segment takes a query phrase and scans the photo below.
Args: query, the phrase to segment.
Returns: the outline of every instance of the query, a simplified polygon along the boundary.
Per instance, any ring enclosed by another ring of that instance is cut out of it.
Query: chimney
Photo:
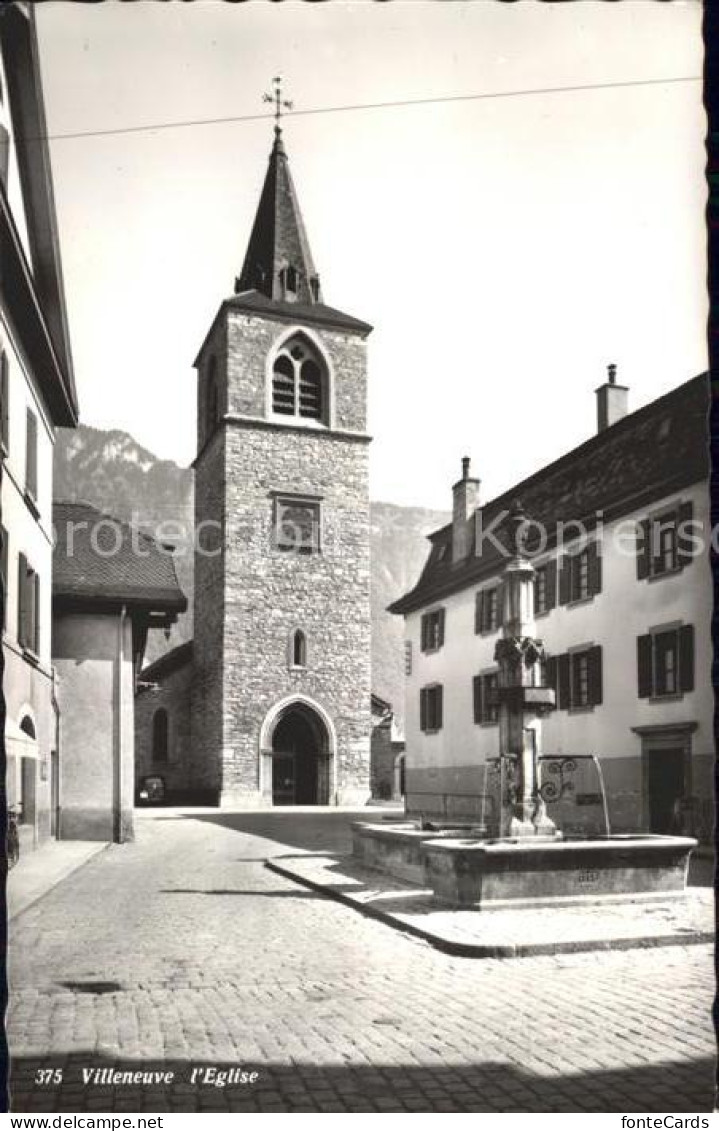
[[[595,390],[597,398],[597,431],[601,432],[608,428],[627,415],[628,405],[628,387],[616,384],[616,375],[617,365],[612,363],[608,365],[608,378],[607,382]]]
[[[472,518],[479,502],[479,494],[480,480],[469,477],[470,458],[465,456],[462,460],[462,477],[453,487],[452,550],[452,559],[456,562],[468,557],[471,550],[472,530]]]

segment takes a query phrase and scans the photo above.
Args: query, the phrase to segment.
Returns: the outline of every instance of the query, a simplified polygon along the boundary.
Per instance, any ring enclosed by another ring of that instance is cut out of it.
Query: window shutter
[[[501,627],[503,622],[503,607],[504,587],[502,583],[497,587],[496,594],[496,621],[497,627]]]
[[[427,730],[427,689],[423,688],[420,691],[420,728],[423,732]]]
[[[566,709],[570,707],[571,703],[570,673],[570,658],[568,652],[560,655],[557,659],[558,707],[561,709]]]
[[[567,604],[571,599],[571,560],[568,555],[564,555],[560,560],[559,571],[559,590],[558,603],[561,605]]]
[[[439,610],[438,621],[438,647],[442,647],[444,643],[445,629],[445,609],[443,608]]]
[[[548,656],[545,662],[545,681],[547,686],[557,691],[557,657],[553,656]]]
[[[588,653],[588,692],[590,705],[598,705],[602,703],[603,690],[602,671],[602,650],[601,646],[595,646],[590,649]]]
[[[475,724],[483,722],[483,684],[482,677],[478,675],[473,678],[473,693],[474,715]]]
[[[547,563],[545,575],[546,577],[546,610],[548,611],[554,608],[557,602],[557,561],[554,558]]]
[[[18,561],[18,643],[22,646],[27,645],[27,560],[24,554],[20,554]]]
[[[475,633],[478,634],[484,632],[484,592],[482,590],[476,594],[475,609]]]
[[[694,690],[694,628],[691,624],[679,628],[679,687],[682,692],[690,692]]]
[[[421,649],[424,653],[427,649],[427,637],[428,617],[425,613],[421,618]]]
[[[37,420],[32,410],[28,409],[27,416],[26,474],[26,490],[33,499],[37,499]]]
[[[690,563],[696,551],[692,533],[687,526],[693,522],[693,505],[691,501],[680,505],[677,511],[677,565],[682,568]]]
[[[644,520],[637,527],[637,555],[636,559],[637,567],[637,578],[641,580],[647,578],[651,571],[651,547],[650,524],[649,520]]]
[[[602,565],[601,548],[598,542],[595,540],[589,543],[588,550],[588,567],[589,593],[591,597],[602,592]]]
[[[653,691],[652,668],[652,654],[653,644],[651,635],[647,634],[637,638],[638,689],[638,698],[647,698],[651,696]]]
[[[434,723],[435,729],[441,729],[443,725],[443,686],[439,686],[434,689],[435,699],[435,716]]]
[[[0,384],[1,408],[1,427],[0,438],[5,452],[9,451],[9,364],[8,357],[4,350],[0,350]]]
[[[39,574],[35,573],[30,577],[33,616],[32,617],[32,647],[36,655],[40,656],[40,579]]]

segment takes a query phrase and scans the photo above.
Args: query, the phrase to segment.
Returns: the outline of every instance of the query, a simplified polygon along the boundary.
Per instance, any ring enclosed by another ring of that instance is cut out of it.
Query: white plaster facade
[[[652,826],[651,797],[656,750],[683,747],[684,767],[682,805],[693,806],[692,831],[708,837],[713,821],[713,696],[711,684],[711,623],[712,589],[709,556],[710,519],[708,483],[703,479],[604,522],[595,534],[601,544],[601,591],[587,599],[560,604],[536,617],[536,635],[543,640],[548,656],[601,645],[601,702],[593,706],[556,710],[542,722],[542,749],[545,756],[583,756],[574,775],[574,797],[600,793],[597,769],[585,756],[598,755],[605,780],[612,831],[646,830]],[[484,634],[475,630],[476,593],[500,584],[502,566],[498,562],[496,572],[405,613],[405,635],[409,658],[406,681],[407,776],[408,810],[465,813],[470,799],[478,810],[487,791],[487,761],[499,755],[498,723],[475,722],[473,677],[498,670],[493,653],[502,628]],[[639,695],[637,639],[657,628],[687,626],[694,628],[694,690],[651,696]],[[636,524],[682,504],[692,504],[693,529],[704,545],[682,568],[654,577],[637,577]],[[422,729],[420,714],[421,689],[442,686],[442,724],[434,730]],[[422,651],[422,616],[443,608],[444,631],[441,647]],[[604,829],[602,806],[589,804],[580,812],[574,804],[571,825]],[[535,568],[576,548],[568,538],[561,549],[531,557]],[[549,807],[567,818],[573,797],[567,794],[561,804]]]

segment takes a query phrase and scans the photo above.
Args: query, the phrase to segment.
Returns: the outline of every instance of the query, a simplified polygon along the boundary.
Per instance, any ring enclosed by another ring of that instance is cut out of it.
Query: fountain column
[[[539,793],[538,760],[541,753],[541,717],[554,708],[555,698],[554,691],[542,686],[543,644],[535,637],[534,600],[534,569],[523,548],[523,536],[529,522],[518,500],[513,505],[505,525],[509,555],[502,579],[502,638],[496,643],[495,656],[499,669],[500,810],[500,836],[550,836],[556,833],[556,826],[547,816],[544,803]]]

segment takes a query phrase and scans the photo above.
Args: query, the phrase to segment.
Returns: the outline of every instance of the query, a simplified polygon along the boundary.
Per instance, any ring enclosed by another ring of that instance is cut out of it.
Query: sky
[[[271,147],[273,124],[262,96],[279,74],[295,110],[284,119],[284,139],[326,302],[374,325],[369,342],[369,416],[372,499],[447,509],[463,455],[469,455],[485,501],[589,437],[596,429],[595,391],[613,361],[636,409],[706,368],[705,165],[700,2],[594,1],[556,5],[533,3],[334,0],[332,4],[198,2],[77,4],[56,0],[36,9],[71,338],[83,423],[126,430],[157,455],[188,466],[195,454],[195,356],[213,317],[240,270]],[[185,122],[196,124],[125,133],[110,131]],[[255,120],[198,125],[208,119],[257,116]],[[369,109],[337,108],[441,99]],[[594,87],[540,94],[550,87]]]

